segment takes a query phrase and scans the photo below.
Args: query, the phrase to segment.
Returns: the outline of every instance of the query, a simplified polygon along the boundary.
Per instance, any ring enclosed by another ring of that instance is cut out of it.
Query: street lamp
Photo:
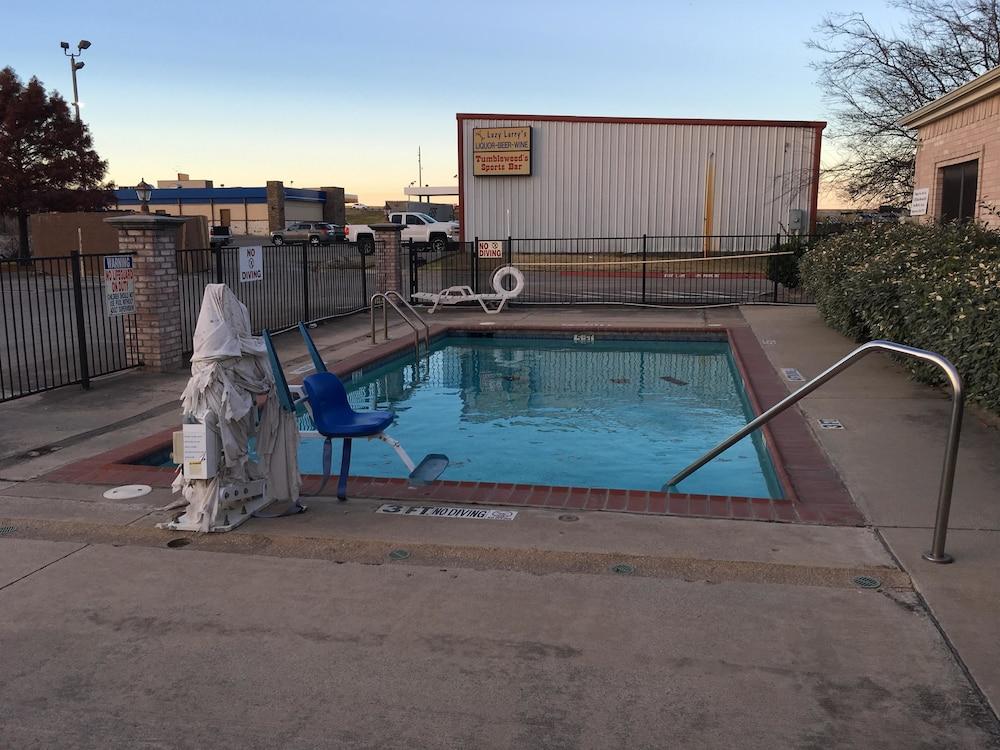
[[[69,57],[71,69],[73,86],[73,104],[75,111],[77,121],[80,121],[80,112],[76,72],[84,67],[85,63],[81,61],[77,61],[76,57],[80,56],[84,50],[89,49],[91,45],[90,41],[84,39],[78,42],[76,53],[69,53],[69,44],[64,41],[59,44],[65,55]]]
[[[145,182],[142,177],[140,183],[135,186],[136,195],[141,203],[141,213],[148,214],[149,210],[148,203],[151,197],[153,186]]]

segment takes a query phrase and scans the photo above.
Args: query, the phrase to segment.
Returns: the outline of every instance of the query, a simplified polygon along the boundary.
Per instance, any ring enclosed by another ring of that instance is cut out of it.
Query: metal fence
[[[510,238],[480,246],[478,238],[444,253],[433,253],[412,244],[406,244],[409,292],[435,292],[450,286],[467,285],[477,292],[492,292],[492,275],[501,265],[514,264],[525,276],[524,290],[516,302],[541,304],[624,303],[669,306],[766,302],[796,304],[814,301],[795,281],[797,262],[794,251],[806,247],[813,238],[796,235],[731,235],[727,236],[649,236],[614,238]],[[777,273],[791,268],[792,273]]]
[[[72,384],[88,387],[91,378],[116,372],[140,365],[134,315],[109,316],[105,301],[103,255],[73,253],[68,256],[33,259],[29,261],[0,260],[0,402]]]
[[[301,321],[318,321],[359,311],[368,307],[369,290],[374,287],[374,265],[370,256],[361,253],[355,244],[339,243],[330,245],[289,244],[278,246],[263,246],[261,250],[262,275],[259,280],[249,280],[241,274],[240,260],[245,248],[231,247],[177,251],[180,292],[182,337],[187,350],[191,345],[205,286],[210,283],[226,283],[248,308],[256,332],[267,329],[273,332],[291,328]]]

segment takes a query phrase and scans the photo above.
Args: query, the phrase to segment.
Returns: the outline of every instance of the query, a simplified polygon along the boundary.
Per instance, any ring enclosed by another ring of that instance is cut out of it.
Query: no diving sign
[[[478,241],[478,258],[494,258],[499,259],[503,258],[503,241]]]
[[[263,259],[262,246],[257,245],[253,246],[245,246],[240,248],[239,263],[239,278],[241,283],[255,282],[263,280]]]
[[[423,517],[513,521],[517,515],[517,511],[483,508],[458,507],[454,506],[429,506],[415,505],[383,504],[377,509],[376,513]]]

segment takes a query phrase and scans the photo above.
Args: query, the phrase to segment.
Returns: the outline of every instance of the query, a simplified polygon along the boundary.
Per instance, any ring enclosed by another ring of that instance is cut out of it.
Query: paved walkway
[[[940,567],[918,559],[930,536],[948,402],[937,392],[912,383],[890,362],[872,359],[802,403],[807,418],[838,417],[845,431],[814,431],[872,527],[837,527],[597,513],[521,509],[514,523],[375,515],[376,501],[311,500],[310,513],[283,520],[253,520],[233,534],[193,537],[185,548],[164,548],[171,536],[154,528],[166,491],[125,503],[105,501],[100,487],[46,482],[41,476],[61,465],[126,443],[176,422],[175,401],[186,377],[129,374],[97,382],[90,393],[66,389],[0,406],[7,433],[0,441],[0,524],[18,527],[0,538],[0,635],[6,679],[0,683],[0,732],[5,747],[525,747],[1000,748],[1000,729],[988,703],[1000,704],[1000,670],[996,642],[998,431],[972,415],[966,423],[949,546],[957,563]],[[804,307],[693,311],[576,308],[513,310],[503,320],[555,326],[751,326],[776,368],[794,367],[811,376],[852,348]],[[345,358],[364,348],[367,320],[354,317],[315,331],[327,359]],[[289,370],[305,360],[295,336],[283,336],[278,345]],[[851,580],[860,573],[881,579],[879,590],[859,590]],[[478,324],[497,321],[465,310],[441,315]],[[616,562],[634,566],[632,576],[610,572]],[[410,557],[393,561],[388,553],[401,548]]]

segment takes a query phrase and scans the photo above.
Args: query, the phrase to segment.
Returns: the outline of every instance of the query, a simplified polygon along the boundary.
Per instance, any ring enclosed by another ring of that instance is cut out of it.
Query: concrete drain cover
[[[0,536],[12,534],[16,531],[16,527],[12,526],[0,526]]]
[[[167,546],[171,548],[181,548],[186,546],[190,544],[191,540],[188,538],[182,538],[173,539],[167,542]]]
[[[611,566],[610,570],[615,573],[621,575],[632,575],[635,571],[634,566],[625,563],[622,563]]]
[[[153,489],[147,485],[125,485],[106,490],[103,494],[104,499],[116,500],[133,499],[149,494]]]
[[[852,582],[861,588],[868,589],[876,589],[881,586],[881,582],[879,579],[865,575],[855,576],[852,580]]]
[[[393,560],[402,560],[409,559],[410,555],[409,551],[402,549],[396,549],[389,552],[389,558]]]

